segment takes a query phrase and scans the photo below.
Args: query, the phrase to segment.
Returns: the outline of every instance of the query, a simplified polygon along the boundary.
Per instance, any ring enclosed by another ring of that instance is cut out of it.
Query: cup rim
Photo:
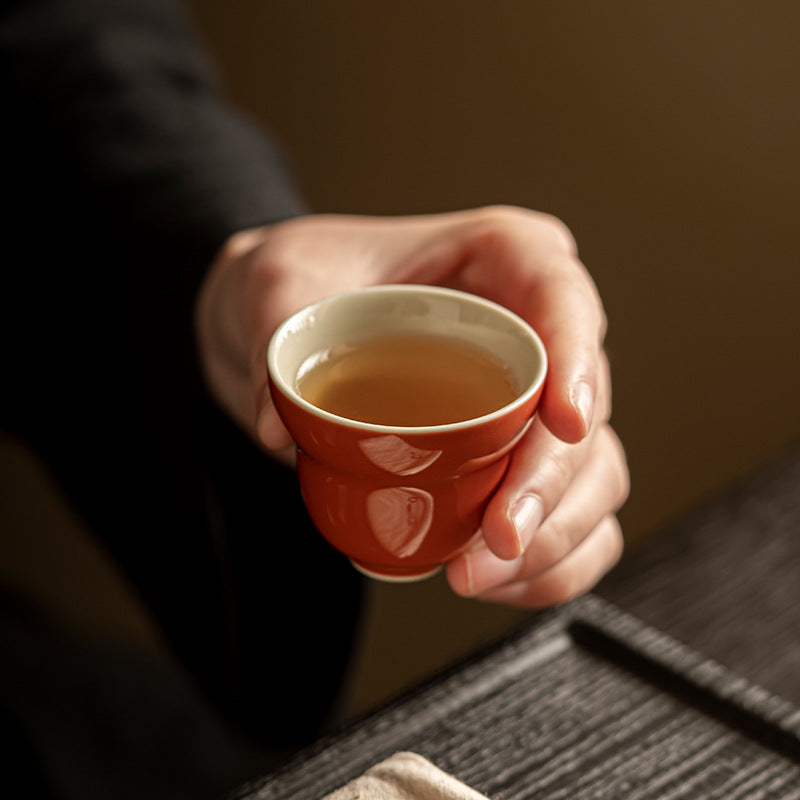
[[[532,326],[516,313],[496,302],[475,294],[461,290],[427,284],[401,283],[369,286],[331,294],[306,305],[295,312],[278,326],[271,337],[267,351],[267,362],[268,376],[277,389],[291,402],[318,418],[340,425],[358,430],[386,434],[402,435],[443,433],[472,428],[506,416],[525,404],[539,392],[546,378],[549,366],[547,352],[543,342]],[[294,325],[299,318],[313,314],[316,309],[331,302],[357,294],[401,293],[405,290],[410,294],[420,294],[450,296],[490,308],[510,320],[526,334],[538,352],[541,362],[536,378],[513,401],[490,413],[456,422],[422,426],[402,426],[373,423],[337,415],[311,403],[301,396],[291,384],[284,380],[277,367],[277,354],[280,341],[286,336],[285,332]]]

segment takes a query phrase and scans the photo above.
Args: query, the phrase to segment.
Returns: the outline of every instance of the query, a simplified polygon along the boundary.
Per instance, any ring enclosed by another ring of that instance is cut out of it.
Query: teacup
[[[268,362],[271,395],[279,416],[296,443],[298,480],[309,515],[321,534],[365,574],[386,581],[408,581],[426,578],[465,549],[479,529],[483,512],[504,475],[511,452],[530,425],[543,388],[548,360],[541,339],[523,319],[500,305],[475,295],[440,287],[404,284],[370,287],[328,297],[297,312],[276,330],[269,345]],[[487,358],[500,372],[480,372],[474,387],[495,389],[505,379],[509,391],[486,401],[497,406],[460,406],[467,395],[482,394],[466,388],[454,391],[454,401],[444,400],[451,373],[485,370]],[[341,406],[304,390],[318,374],[324,389],[339,390],[347,379],[365,379]],[[373,385],[363,373],[373,363],[390,383],[383,400],[362,406],[361,400],[372,400]],[[412,384],[409,416],[385,416]],[[427,377],[403,377],[401,372],[427,362]],[[417,349],[408,354],[402,349],[409,340]],[[376,356],[360,356],[379,344]],[[428,419],[426,405],[439,407]]]

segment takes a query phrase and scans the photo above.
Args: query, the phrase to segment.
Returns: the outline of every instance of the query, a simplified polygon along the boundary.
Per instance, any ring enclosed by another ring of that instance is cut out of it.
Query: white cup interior
[[[547,359],[544,347],[538,336],[524,320],[501,306],[474,295],[439,287],[408,285],[389,285],[362,289],[326,298],[303,309],[284,322],[273,335],[268,352],[268,367],[272,378],[280,390],[294,401],[319,415],[361,428],[386,430],[389,426],[351,421],[312,406],[297,393],[296,384],[302,370],[332,347],[382,335],[413,332],[459,338],[487,349],[509,367],[520,394],[509,406],[521,404],[540,387],[546,374]],[[508,411],[508,405],[487,417]],[[465,423],[453,423],[444,427],[463,427]]]

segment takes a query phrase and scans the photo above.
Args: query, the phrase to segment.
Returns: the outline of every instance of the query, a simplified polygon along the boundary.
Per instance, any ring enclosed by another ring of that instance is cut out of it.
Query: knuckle
[[[487,228],[503,233],[508,233],[522,226],[529,227],[533,226],[539,235],[545,237],[556,249],[572,255],[577,254],[577,242],[570,229],[565,222],[552,214],[511,205],[496,204],[481,208],[478,213],[481,220],[486,224]]]
[[[555,243],[563,250],[573,256],[577,255],[578,249],[577,242],[572,232],[566,223],[559,218],[550,214],[539,214],[540,218]]]
[[[546,513],[554,507],[556,497],[560,497],[572,480],[574,471],[569,459],[564,451],[568,444],[556,452],[543,455],[537,469],[537,477],[530,489],[541,497],[545,507]]]
[[[554,569],[549,582],[548,593],[553,603],[559,605],[570,601],[590,590],[621,558],[624,548],[624,540],[617,518],[613,515],[608,515],[599,524],[594,533],[601,538],[602,550],[599,557],[589,569],[569,566]]]
[[[509,206],[488,206],[478,210],[475,215],[470,221],[470,235],[472,242],[482,250],[493,257],[503,260],[508,260],[514,253],[519,237],[525,214],[524,210]]]
[[[569,602],[584,593],[589,587],[586,585],[582,575],[577,570],[563,570],[556,576],[554,576],[548,588],[550,597],[554,605],[562,605]]]
[[[479,210],[479,215],[488,222],[492,222],[500,224],[511,222],[516,223],[525,218],[531,213],[526,209],[517,206],[505,204],[493,204],[484,207]]]
[[[624,449],[620,439],[609,425],[605,425],[601,434],[605,440],[614,482],[616,503],[614,508],[619,508],[628,498],[631,487],[630,474]]]
[[[610,562],[609,567],[615,565],[620,559],[624,551],[624,537],[617,517],[612,515],[609,519],[609,525],[611,529],[610,558]]]
[[[601,345],[605,340],[608,330],[609,321],[605,308],[596,285],[585,266],[580,261],[574,261],[578,271],[579,278],[583,290],[587,307],[593,317],[592,323],[596,329],[597,333],[597,342]]]
[[[545,522],[535,540],[536,546],[535,559],[540,571],[555,566],[570,553],[574,546],[574,532],[555,515],[551,515]]]
[[[607,313],[598,295],[596,294],[597,309],[598,317],[598,340],[601,345],[604,343],[608,333],[609,322]]]

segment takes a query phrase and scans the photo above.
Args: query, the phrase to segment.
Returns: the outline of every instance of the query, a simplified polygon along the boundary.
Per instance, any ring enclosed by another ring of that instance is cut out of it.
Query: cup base
[[[408,583],[421,581],[431,577],[441,571],[442,567],[440,566],[418,572],[389,573],[379,572],[365,566],[352,559],[351,564],[360,572],[368,577],[379,581],[391,583]]]

